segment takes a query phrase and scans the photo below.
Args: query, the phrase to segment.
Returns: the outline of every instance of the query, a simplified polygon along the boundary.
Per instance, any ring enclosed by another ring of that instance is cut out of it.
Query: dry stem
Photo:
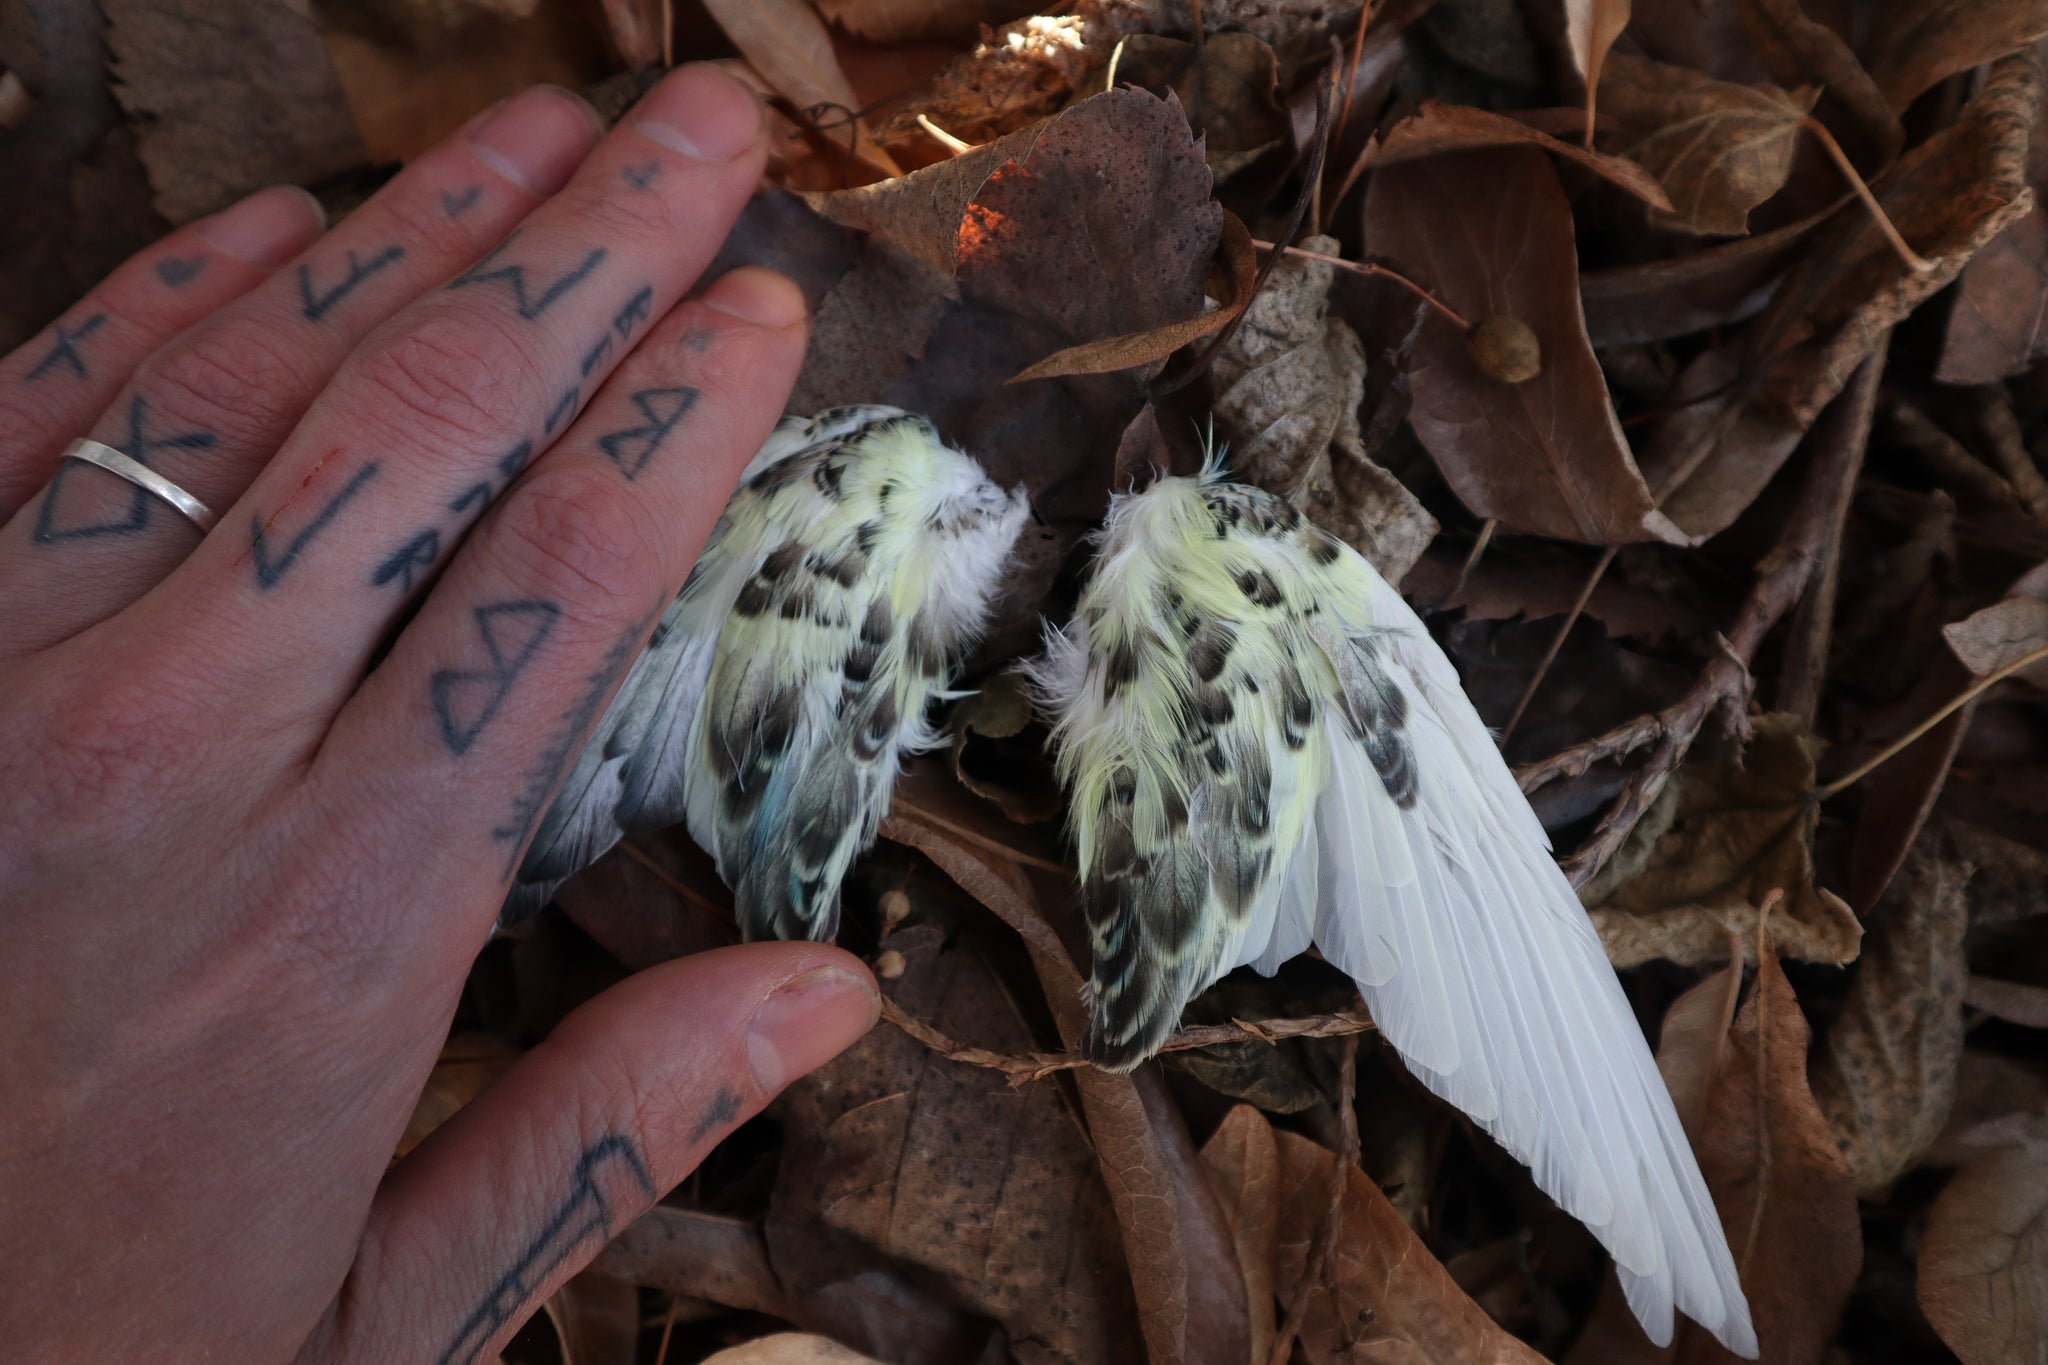
[[[1063,1071],[1093,1065],[1085,1057],[1069,1052],[1010,1055],[962,1044],[905,1012],[885,995],[881,1008],[882,1017],[906,1034],[950,1060],[1002,1072],[1012,1087],[1019,1087]],[[1288,1038],[1348,1037],[1375,1029],[1371,1019],[1351,1014],[1327,1014],[1187,1027],[1177,1031],[1160,1049],[1161,1053],[1191,1050],[1225,1043],[1255,1041],[1273,1044]]]
[[[1462,330],[1469,331],[1471,326],[1464,317],[1438,299],[1420,285],[1395,271],[1378,265],[1350,260],[1293,246],[1280,247],[1275,243],[1253,238],[1252,246],[1267,251],[1279,250],[1291,255],[1323,262],[1358,274],[1370,276],[1377,275],[1391,280],[1412,292]]]

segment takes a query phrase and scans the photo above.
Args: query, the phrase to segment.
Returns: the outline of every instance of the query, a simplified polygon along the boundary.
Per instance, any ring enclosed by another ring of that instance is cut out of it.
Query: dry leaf
[[[1044,749],[1042,732],[1026,735],[1035,715],[1028,683],[1014,667],[996,674],[951,709],[947,724],[952,734],[951,771],[964,788],[1000,806],[1007,819],[1023,824],[1052,820],[1064,809],[1064,798]]]
[[[1156,1068],[1124,1076],[1086,1068],[1074,1073],[1100,1169],[1116,1211],[1147,1346],[1153,1360],[1235,1364],[1245,1356],[1243,1284],[1223,1212],[1202,1172],[1184,1121],[1172,1106]],[[1079,936],[1079,913],[1072,877],[1030,873],[995,850],[1022,833],[988,818],[986,811],[945,798],[946,786],[927,765],[918,765],[897,791],[895,808],[882,827],[882,835],[923,851],[952,879],[1024,937],[1065,1045],[1074,1047],[1085,1028],[1084,981],[1058,930],[1047,919],[1047,906],[1058,905],[1064,923]],[[921,801],[944,805],[958,822],[938,821],[921,811]]]
[[[1554,138],[1523,119],[1472,107],[1426,100],[1418,111],[1389,129],[1371,155],[1371,165],[1379,167],[1442,153],[1498,147],[1532,146],[1572,160],[1636,197],[1656,211],[1669,212],[1673,206],[1654,171],[1628,158],[1598,152]]]
[[[1975,698],[1858,783],[1860,794],[1849,858],[1848,901],[1860,916],[1872,909],[1906,859],[1943,790],[1978,703]],[[1914,725],[1969,686],[1970,674],[1952,658],[1937,654],[1896,710]]]
[[[1620,967],[1662,957],[1688,965],[1719,962],[1726,956],[1726,933],[1732,931],[1747,945],[1755,941],[1756,909],[1773,890],[1785,898],[1771,918],[1774,941],[1785,956],[1839,965],[1856,957],[1862,929],[1846,903],[1814,882],[1810,843],[1817,811],[1813,801],[1814,757],[1820,745],[1788,715],[1755,717],[1753,740],[1739,756],[1727,746],[1696,746],[1631,839],[1638,854],[1615,861],[1632,873],[1617,886],[1603,874],[1583,891],[1610,957]]]
[[[1742,337],[1703,353],[1682,376],[1673,400],[1677,410],[1657,426],[1641,463],[1655,485],[1678,482],[1662,503],[1672,520],[1698,538],[1724,531],[1775,475],[1803,434],[1889,328],[1954,278],[1975,251],[2026,209],[2029,199],[2023,176],[2026,139],[2043,90],[2041,64],[2032,53],[2004,60],[1958,121],[1908,153],[1872,187],[1909,243],[1934,263],[1934,270],[1916,273],[1900,262],[1860,204],[1849,203],[1811,237],[1808,251]]]
[[[1955,1098],[1947,1125],[1934,1144],[1923,1154],[1923,1163],[1930,1166],[1959,1166],[2014,1140],[2011,1131],[2016,1123],[2025,1131],[2048,1135],[2048,1075],[2040,1067],[1977,1048],[1967,1048],[1960,1059]]]
[[[1995,1017],[2030,1028],[2048,1028],[2048,987],[1971,974],[1963,990],[1962,1001],[1969,1008],[1983,1011]]]
[[[1980,678],[2004,668],[2029,655],[2048,648],[2048,600],[2030,596],[2016,596],[1985,607],[1964,620],[1943,627],[1942,634],[1966,669]],[[2022,669],[2015,675],[2039,686],[2048,687],[2048,659]]]
[[[1603,68],[1611,47],[1629,23],[1631,0],[1565,0],[1567,40],[1572,59],[1587,88],[1587,108],[1589,119],[1594,107],[1594,93],[1601,84]]]
[[[901,44],[910,42],[973,37],[981,25],[999,25],[1031,11],[1031,4],[1007,0],[817,0],[818,8],[826,20],[849,33],[876,44]]]
[[[1400,582],[1436,535],[1437,523],[1401,483],[1366,457],[1358,424],[1365,360],[1361,342],[1344,321],[1328,315],[1328,294],[1336,268],[1324,261],[1290,255],[1276,263],[1266,283],[1208,370],[1213,408],[1233,471],[1247,481],[1286,497],[1313,520],[1357,548],[1389,582]],[[1310,251],[1334,256],[1339,244],[1331,237],[1312,237],[1302,244]]]
[[[1277,98],[1278,62],[1270,46],[1250,32],[1220,32],[1208,37],[1198,53],[1188,40],[1138,33],[1125,40],[1116,70],[1117,80],[1162,94],[1169,90],[1176,94],[1203,139],[1206,159],[1219,182],[1281,143],[1289,131],[1286,115]]]
[[[393,1155],[403,1157],[475,1097],[524,1054],[493,1035],[471,1031],[456,1034],[443,1046]]]
[[[1253,1108],[1236,1106],[1200,1151],[1202,1159],[1231,1229],[1249,1308],[1250,1361],[1263,1363],[1270,1356],[1277,1330],[1274,1277],[1279,1235],[1278,1213],[1283,1193],[1273,1129]]]
[[[920,114],[952,136],[971,144],[986,144],[1054,114],[1089,89],[1101,89],[1095,79],[1126,30],[1122,23],[1099,15],[1100,6],[1085,6],[1076,14],[1034,15],[1003,26],[932,79],[915,102],[879,120],[876,137],[890,148],[930,147],[931,137],[916,120]]]
[[[1464,335],[1438,315],[1425,320],[1414,351],[1410,423],[1461,500],[1478,516],[1499,518],[1504,528],[1597,544],[1685,538],[1658,509],[1623,437],[1580,315],[1571,213],[1548,157],[1532,148],[1507,148],[1445,155],[1379,169],[1371,176],[1366,205],[1366,249],[1394,261],[1471,322],[1500,314],[1519,318],[1536,330],[1544,359],[1544,373],[1526,384],[1508,385],[1479,373],[1465,353]]]
[[[1800,0],[1735,0],[1746,37],[1774,81],[1782,87],[1821,86],[1851,116],[1857,128],[1834,127],[1835,135],[1846,143],[1852,153],[1866,151],[1859,164],[1882,164],[1895,156],[1904,141],[1904,131],[1895,112],[1846,41],[1834,29],[1804,13]]]
[[[774,1108],[787,1129],[782,1163],[764,1230],[773,1266],[794,1301],[856,1295],[859,1278],[891,1260],[921,1267],[960,1305],[1003,1323],[1014,1340],[1039,1342],[1065,1358],[1106,1362],[1132,1359],[1139,1351],[1135,1315],[1109,1197],[1095,1174],[1096,1157],[1055,1086],[1011,1090],[999,1073],[945,1060],[894,1028],[882,1027],[783,1093]],[[942,950],[937,928],[918,925],[886,940],[908,963],[888,992],[901,1008],[947,1033],[998,1051],[1027,1052],[1038,1044],[988,963],[971,950]]]
[[[1676,258],[1589,272],[1580,276],[1580,290],[1589,336],[1596,350],[1669,339],[1716,327],[1725,327],[1753,316],[1768,304],[1778,282],[1800,252],[1805,234],[1822,220],[1811,217],[1759,235],[1707,247]]]
[[[2048,126],[2038,118],[2031,135],[2027,176],[2034,200],[2032,207],[1984,247],[1963,270],[1934,377],[1943,383],[1976,384],[1992,382],[2023,371],[2048,352],[2048,205],[2042,202],[2048,187]]]
[[[1342,1196],[1340,1238],[1333,1250],[1328,1283],[1312,1291],[1299,1342],[1313,1365],[1399,1361],[1414,1365],[1536,1365],[1542,1358],[1498,1327],[1458,1287],[1368,1176],[1354,1164],[1346,1173]],[[1203,1159],[1235,1212],[1248,1285],[1263,1283],[1282,1302],[1289,1302],[1304,1270],[1308,1247],[1327,1216],[1334,1154],[1296,1134],[1274,1131],[1257,1109],[1242,1105],[1233,1108],[1203,1150]],[[1263,1270],[1254,1263],[1261,1256],[1272,1258]]]
[[[829,110],[850,121],[856,135],[856,156],[892,176],[903,173],[889,153],[876,143],[858,114],[861,106],[835,54],[828,28],[806,0],[703,0],[706,8],[752,67],[777,91],[802,111]]]
[[[1656,1055],[1658,1066],[1688,1137],[1697,1143],[1709,1119],[1708,1106],[1714,1081],[1720,1073],[1727,1052],[1729,1030],[1739,1002],[1743,980],[1743,952],[1730,937],[1728,964],[1697,983],[1672,1002],[1664,1016]]]
[[[1703,234],[1740,234],[1747,231],[1749,211],[1775,194],[1789,176],[1803,121],[1819,92],[1794,95],[1767,84],[1745,86],[1719,81],[1692,71],[1618,53],[1611,56],[1602,80],[1601,112],[1620,123],[1626,153],[1659,179],[1670,196],[1670,211],[1652,211],[1651,222]]]
[[[676,1295],[790,1320],[797,1314],[773,1269],[760,1226],[754,1222],[659,1203],[621,1231],[592,1262],[592,1268],[624,1280],[665,1290]]]
[[[305,5],[271,0],[103,0],[119,100],[140,125],[139,150],[155,192],[156,207],[171,223],[182,223],[221,208],[239,197],[277,182],[312,183],[363,163],[367,156],[336,72]]]
[[[873,1357],[864,1355],[840,1344],[830,1338],[806,1333],[785,1332],[759,1338],[725,1349],[705,1358],[702,1365],[882,1365]]]
[[[1876,84],[1895,109],[1902,113],[1918,96],[1950,76],[1982,66],[2030,44],[2048,34],[2048,0],[2001,0],[1988,4],[1975,0],[1918,0],[1914,3],[1881,7],[1865,48],[1867,65]]]
[[[1928,1321],[1965,1365],[1996,1365],[2038,1359],[2048,1332],[2048,1140],[2037,1139],[1998,1150],[1964,1164],[1934,1202],[1918,1252],[1918,1301]]]
[[[1834,1023],[1811,1068],[1814,1096],[1829,1120],[1860,1194],[1876,1196],[1912,1167],[1943,1128],[1952,1102],[1963,1041],[1962,995],[1967,969],[1962,946],[1969,919],[1965,893],[1973,869],[1947,855],[1932,838],[1921,838],[1882,900]]]
[[[542,1308],[555,1333],[562,1365],[621,1365],[634,1359],[639,1331],[638,1293],[635,1284],[588,1268],[571,1277],[545,1301]]]

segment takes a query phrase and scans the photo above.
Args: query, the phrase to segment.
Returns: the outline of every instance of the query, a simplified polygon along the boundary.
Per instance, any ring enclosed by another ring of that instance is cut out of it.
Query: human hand
[[[0,367],[0,1092],[0,1339],[16,1359],[485,1359],[544,1296],[781,1087],[853,1042],[876,1017],[874,984],[857,960],[822,944],[753,944],[644,972],[588,1004],[397,1167],[385,1170],[526,842],[590,725],[698,554],[742,466],[779,416],[807,339],[801,296],[777,275],[741,269],[680,305],[761,175],[765,143],[755,98],[709,68],[669,76],[609,136],[579,100],[537,89],[476,118],[326,235],[304,194],[268,190],[143,252]],[[209,535],[152,492],[62,453],[81,432],[129,454],[220,514]]]

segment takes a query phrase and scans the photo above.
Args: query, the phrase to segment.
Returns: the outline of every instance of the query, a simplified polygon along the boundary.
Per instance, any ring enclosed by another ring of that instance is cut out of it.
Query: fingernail
[[[751,1024],[748,1045],[749,1063],[762,1092],[772,1095],[839,1054],[868,1031],[879,1016],[879,997],[871,977],[840,966],[827,964],[789,980],[759,1006]]]
[[[564,185],[603,132],[602,121],[588,103],[570,92],[555,86],[538,86],[512,98],[483,118],[466,136],[475,154],[495,171],[537,195],[552,195]]]
[[[751,148],[760,139],[763,121],[761,102],[752,90],[714,66],[700,63],[679,68],[648,93],[631,116],[630,125],[649,139],[694,159],[717,162],[730,160]]]
[[[800,321],[807,312],[806,300],[800,288],[785,276],[763,267],[743,266],[731,270],[711,285],[700,300],[705,307],[766,328],[782,328]]]
[[[324,209],[311,194],[296,186],[275,186],[252,195],[195,225],[197,236],[225,254],[246,263],[266,267],[279,266],[295,256],[320,235],[327,223]]]

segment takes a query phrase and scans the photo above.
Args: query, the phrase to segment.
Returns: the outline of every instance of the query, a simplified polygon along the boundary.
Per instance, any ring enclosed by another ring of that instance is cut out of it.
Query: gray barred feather
[[[925,716],[983,626],[1027,509],[1020,491],[998,489],[971,458],[944,445],[928,422],[894,408],[842,408],[782,424],[745,471],[698,564],[587,744],[533,842],[507,904],[507,921],[542,904],[558,883],[599,856],[623,835],[685,821],[734,891],[739,924],[746,938],[831,938],[837,931],[840,884],[853,859],[873,842],[902,758],[936,742]]]

